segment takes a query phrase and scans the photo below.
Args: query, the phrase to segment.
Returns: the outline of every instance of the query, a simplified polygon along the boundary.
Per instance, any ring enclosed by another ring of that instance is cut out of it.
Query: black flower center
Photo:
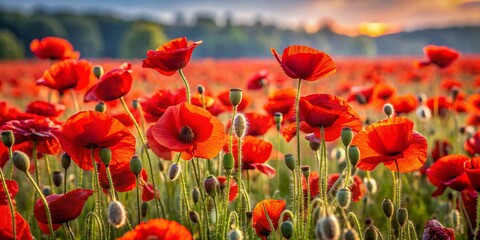
[[[184,143],[191,143],[194,139],[195,136],[193,131],[190,127],[186,126],[184,126],[181,130],[179,134],[179,140],[183,142]]]

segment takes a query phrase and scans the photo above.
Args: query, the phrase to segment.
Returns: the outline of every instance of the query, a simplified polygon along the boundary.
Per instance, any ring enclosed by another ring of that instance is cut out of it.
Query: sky
[[[361,26],[374,27],[368,23],[382,23],[392,29],[409,31],[423,28],[468,25],[480,25],[480,0],[67,0],[0,0],[0,6],[28,12],[40,6],[50,10],[65,10],[79,12],[113,12],[117,17],[134,18],[146,18],[168,23],[174,21],[176,13],[183,12],[187,20],[192,20],[197,12],[207,12],[215,14],[220,23],[227,13],[232,14],[233,20],[240,23],[251,23],[258,17],[268,23],[273,23],[281,27],[294,28],[300,26],[312,31],[321,26],[324,21],[334,22],[337,27],[346,31],[361,28]]]

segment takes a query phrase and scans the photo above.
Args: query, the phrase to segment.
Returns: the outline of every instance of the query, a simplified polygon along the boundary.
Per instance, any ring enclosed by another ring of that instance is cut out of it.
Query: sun
[[[365,35],[372,37],[377,37],[391,32],[391,30],[388,24],[380,22],[364,22],[359,24],[359,33]]]

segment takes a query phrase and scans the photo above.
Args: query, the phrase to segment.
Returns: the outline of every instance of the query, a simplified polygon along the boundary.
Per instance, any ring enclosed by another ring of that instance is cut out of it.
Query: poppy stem
[[[53,175],[52,175],[49,163],[48,156],[49,155],[44,155],[44,159],[46,167],[48,178],[49,183],[52,193],[54,193],[54,186],[52,178]]]
[[[345,155],[346,167],[346,171],[345,188],[349,188],[350,186],[350,182],[351,170],[352,172],[351,167],[348,151],[348,146],[345,146],[344,151],[345,149]]]
[[[205,198],[205,194],[202,187],[200,182],[200,178],[199,174],[200,170],[195,163],[195,162],[196,161],[192,160],[193,169],[196,183],[197,183],[197,187],[199,188],[201,199],[201,203],[203,207],[202,210],[204,211],[204,215],[206,218],[206,225],[205,227],[207,231],[207,237],[210,238],[209,223],[208,211],[206,205]],[[187,208],[187,212],[189,213],[188,206]],[[218,221],[218,218],[215,220]],[[189,219],[188,217],[187,215],[187,219]]]
[[[184,194],[184,201],[186,209],[185,213],[184,214],[186,213],[186,220],[189,228],[191,232],[193,232],[193,228],[189,219],[190,206],[189,205],[188,196],[186,188],[185,180],[182,172],[181,171],[180,176],[181,181],[183,196]],[[206,227],[208,231],[208,221]],[[203,201],[203,198],[202,199]],[[205,207],[205,204],[204,205]]]
[[[182,69],[179,69],[178,71],[181,77],[186,89],[187,101],[187,103],[191,104],[191,96],[189,84],[186,78],[183,73]]]
[[[47,202],[43,194],[34,180],[28,172],[29,171],[25,171],[25,173],[27,177],[30,181],[39,195],[45,207],[47,217],[48,225],[49,225],[50,237],[51,239],[55,239],[55,234],[53,230],[52,223],[52,221],[49,207]]]
[[[246,189],[245,188],[244,184],[243,186],[242,177],[242,138],[238,138],[238,153],[237,157],[238,157],[237,161],[238,165],[237,166],[237,170],[236,174],[237,182],[239,189],[240,193],[242,189]],[[239,198],[237,202],[237,212],[241,214],[240,217],[240,222],[239,224],[241,228],[243,227],[244,223],[243,219],[244,213],[243,211],[242,213],[243,207],[242,208],[243,202],[241,198]]]
[[[326,144],[324,134],[324,129],[322,126],[321,128],[322,142],[322,146],[321,151],[322,151],[321,155],[323,164],[324,162],[323,177],[323,184],[324,198],[325,196],[324,202],[327,210],[328,212],[328,194],[327,190],[328,186],[328,161],[327,157]]]
[[[359,235],[360,240],[363,240],[363,236],[361,226],[357,217],[354,212],[349,212],[348,215],[349,218],[353,219],[353,221],[355,224],[355,226]]]
[[[110,193],[110,194],[112,198],[113,201],[116,201],[114,185],[113,182],[110,170],[108,165],[105,165],[107,176],[109,183],[110,189],[109,187]]]
[[[37,152],[37,145],[36,141],[33,141],[32,156],[34,160],[35,168],[35,175],[37,184],[40,184],[39,179],[38,165]]]
[[[64,188],[63,190],[65,191],[63,191],[65,195],[67,192],[67,175],[68,177],[67,173],[68,169],[66,168],[65,167],[64,174],[64,180],[63,178],[64,182]]]
[[[64,228],[66,229],[72,240],[75,240],[75,236],[70,226],[68,220],[65,224],[65,227]]]
[[[480,229],[480,192],[477,192],[477,197],[476,214],[476,227],[474,231],[474,238],[472,239],[477,239],[478,233]]]
[[[297,203],[297,179],[296,174],[294,170],[291,170],[293,179],[293,191],[292,195],[293,205],[293,211],[296,213],[298,213],[297,205],[300,203]],[[294,225],[297,226],[298,226],[299,222],[300,221],[296,218],[294,218]],[[298,227],[294,229],[297,230],[299,230]],[[298,233],[297,236],[300,236]],[[300,233],[300,231],[297,232]]]
[[[301,80],[299,77],[298,81],[296,97],[295,103],[296,123],[296,128],[297,148],[297,168],[300,169],[301,165],[301,161],[300,142],[300,134],[299,136],[300,130],[300,119],[299,104],[301,89]]]
[[[136,189],[137,211],[137,216],[138,224],[142,223],[141,222],[141,214],[140,199],[139,182],[139,175],[136,175]]]
[[[74,105],[74,112],[77,113],[78,113],[80,109],[78,100],[76,94],[72,88],[70,90],[70,94],[71,94]]]
[[[263,207],[262,205],[263,209],[263,210],[266,218],[270,226],[271,233],[273,237],[273,239],[276,239],[276,234],[274,226],[271,219],[268,214],[267,210],[266,209],[264,204]]]
[[[9,178],[7,179],[12,179],[14,166],[13,161],[11,160],[10,163]],[[13,155],[12,151],[12,147],[8,147],[8,155],[10,160],[11,158],[12,159],[12,155]]]
[[[223,215],[224,213],[223,222],[224,226],[222,226],[221,233],[223,235],[219,236],[223,239],[224,235],[225,236],[227,228],[228,228],[227,217],[229,216],[228,209],[229,202],[230,188],[230,178],[231,174],[229,169],[227,172],[226,170],[226,186],[224,198],[224,206]]]
[[[16,239],[16,233],[15,214],[15,210],[13,206],[13,202],[12,202],[10,194],[5,180],[5,177],[1,168],[0,169],[0,176],[2,183],[3,188],[5,192],[6,196],[9,206],[11,215],[12,223],[12,231],[14,239]]]

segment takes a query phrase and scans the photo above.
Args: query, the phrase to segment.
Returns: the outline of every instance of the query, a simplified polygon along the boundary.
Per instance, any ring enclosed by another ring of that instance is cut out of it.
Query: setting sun
[[[359,24],[359,33],[365,35],[372,37],[377,37],[386,34],[390,33],[395,32],[397,28],[381,22],[364,22]]]

